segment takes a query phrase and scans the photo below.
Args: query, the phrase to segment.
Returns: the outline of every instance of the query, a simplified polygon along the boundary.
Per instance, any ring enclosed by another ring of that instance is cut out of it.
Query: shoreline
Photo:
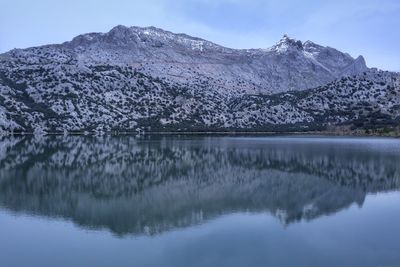
[[[288,135],[299,136],[303,135],[312,136],[324,136],[347,137],[377,137],[400,138],[400,133],[395,132],[384,134],[372,133],[368,134],[356,132],[346,132],[324,131],[298,132],[269,132],[257,131],[253,132],[245,131],[192,131],[172,132],[174,131],[146,132],[141,133],[135,132],[83,132],[69,132],[65,133],[59,132],[49,132],[39,133],[29,132],[11,133],[13,132],[0,133],[0,136],[70,136],[116,136],[121,135],[137,136],[166,135],[170,136],[177,135],[197,135],[210,136],[214,135],[219,136],[237,136],[241,135],[248,136],[279,136]]]

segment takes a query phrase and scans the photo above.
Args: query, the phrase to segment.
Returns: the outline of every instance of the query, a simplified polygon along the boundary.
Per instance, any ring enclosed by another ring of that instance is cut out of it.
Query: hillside
[[[310,41],[300,42],[285,36],[275,45],[267,49],[238,50],[226,48],[204,40],[151,27],[145,28],[117,26],[108,33],[93,33],[81,35],[63,44],[13,50],[0,56],[0,130],[7,132],[158,131],[297,131],[320,130],[332,125],[350,125],[354,128],[368,129],[394,127],[400,124],[400,74],[368,69],[362,56],[356,59],[332,48],[318,45]]]

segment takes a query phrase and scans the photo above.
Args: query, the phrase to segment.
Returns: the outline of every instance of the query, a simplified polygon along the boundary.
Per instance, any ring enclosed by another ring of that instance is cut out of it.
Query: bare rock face
[[[273,93],[291,90],[301,90],[325,84],[337,78],[348,75],[360,74],[367,69],[365,62],[357,62],[349,55],[328,47],[319,46],[309,41],[305,43],[290,38],[286,35],[275,45],[268,49],[257,49],[245,50],[229,49],[201,39],[182,34],[176,34],[152,27],[145,28],[117,26],[108,33],[104,34],[89,34],[80,36],[63,45],[72,49],[82,61],[89,64],[93,62],[102,63],[112,62],[118,64],[127,64],[139,67],[153,76],[169,78],[178,82],[186,81],[190,84],[197,83],[198,79],[203,78],[211,79],[213,88],[230,93],[246,92],[257,93]],[[356,62],[357,68],[352,67]]]
[[[346,123],[375,114],[383,114],[385,123],[390,126],[398,120],[399,88],[399,74],[368,70],[362,55],[356,59],[333,48],[320,46],[310,41],[303,42],[292,39],[286,35],[273,46],[267,49],[230,49],[205,40],[182,34],[176,34],[152,27],[145,28],[118,26],[107,33],[90,33],[78,36],[66,43],[23,49],[15,49],[0,55],[0,131],[45,132],[97,131],[168,130],[278,130],[319,129],[329,124]],[[350,112],[352,107],[360,109],[357,114]]]
[[[176,82],[198,83],[198,80],[204,78],[212,80],[210,87],[232,94],[243,92],[260,93],[266,94],[294,90],[302,90],[322,85],[346,75],[359,74],[367,70],[365,62],[353,59],[350,55],[338,51],[332,48],[320,46],[309,41],[303,43],[290,38],[286,35],[275,45],[268,49],[253,49],[247,50],[231,49],[220,46],[208,41],[182,34],[176,34],[152,27],[145,28],[118,26],[107,33],[92,33],[81,35],[61,45],[43,47],[11,52],[11,56],[26,57],[30,58],[44,54],[44,60],[54,60],[54,55],[49,58],[46,53],[56,53],[56,63],[61,58],[68,58],[82,64],[105,64],[128,65],[139,68],[154,77],[164,77]]]
[[[366,65],[365,60],[363,56],[359,56],[355,61],[343,70],[342,75],[344,76],[348,75],[349,76],[359,73],[361,73],[367,70],[365,67]]]

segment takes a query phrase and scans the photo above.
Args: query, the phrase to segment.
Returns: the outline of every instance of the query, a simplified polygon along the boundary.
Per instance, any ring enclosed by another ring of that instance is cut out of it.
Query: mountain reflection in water
[[[137,139],[129,136],[94,137],[84,136],[55,136],[39,137],[21,136],[17,137],[2,137],[0,145],[0,207],[16,212],[68,219],[81,227],[93,229],[105,228],[117,235],[127,235],[156,234],[176,228],[187,227],[226,214],[237,212],[271,213],[285,225],[313,219],[338,212],[356,203],[362,207],[366,194],[400,189],[400,141],[392,139],[377,139],[372,142],[368,139],[277,137],[210,137],[160,136]]]

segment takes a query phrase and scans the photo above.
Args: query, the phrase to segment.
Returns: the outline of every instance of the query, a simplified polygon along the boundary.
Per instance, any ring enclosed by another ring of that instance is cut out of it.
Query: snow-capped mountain
[[[128,65],[156,77],[164,77],[176,82],[198,83],[202,79],[212,80],[212,86],[225,92],[234,93],[240,92],[263,93],[271,93],[292,90],[301,90],[325,84],[337,78],[347,75],[358,74],[368,70],[362,57],[354,60],[350,55],[338,51],[332,48],[320,46],[308,41],[304,43],[292,39],[285,35],[277,44],[268,49],[239,50],[226,48],[204,40],[183,34],[176,34],[152,27],[145,28],[118,26],[107,33],[91,33],[78,36],[71,41],[60,45],[53,45],[22,50],[13,50],[7,54],[12,58],[17,58],[28,63],[61,63],[74,62],[79,65],[105,64]]]
[[[395,125],[399,118],[399,74],[367,69],[363,56],[355,59],[335,49],[318,45],[310,41],[303,42],[292,39],[285,35],[278,43],[267,49],[251,49],[243,50],[226,48],[205,40],[182,34],[176,34],[152,27],[145,28],[118,26],[107,33],[91,33],[78,36],[71,41],[61,44],[14,50],[0,55],[0,128],[5,131],[57,131],[164,130],[268,130],[319,129],[331,124],[345,123],[349,124],[371,114],[378,114],[384,116],[385,125]],[[357,106],[367,107],[356,114],[352,109]]]

